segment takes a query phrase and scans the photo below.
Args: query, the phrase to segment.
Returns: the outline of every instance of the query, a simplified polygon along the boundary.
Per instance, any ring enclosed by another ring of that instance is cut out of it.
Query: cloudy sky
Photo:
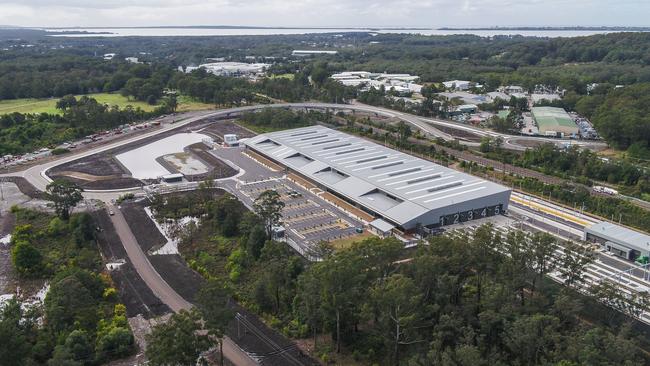
[[[81,26],[102,26],[201,25],[311,26],[363,27],[370,26],[433,27],[448,26],[542,26],[603,25],[650,26],[650,0],[644,0],[137,0],[0,0],[0,25],[56,27]]]

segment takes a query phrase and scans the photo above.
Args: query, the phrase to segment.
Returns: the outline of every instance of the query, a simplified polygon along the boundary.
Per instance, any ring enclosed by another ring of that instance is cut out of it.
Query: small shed
[[[373,221],[369,224],[372,231],[373,231],[382,237],[387,237],[392,235],[392,231],[395,227],[395,226],[380,218]]]
[[[172,174],[164,175],[160,177],[161,181],[167,183],[177,183],[182,181],[184,177],[184,175],[179,173],[175,173],[177,174]]]
[[[239,146],[239,140],[237,135],[235,134],[225,134],[224,137],[224,142],[227,146],[232,147]]]

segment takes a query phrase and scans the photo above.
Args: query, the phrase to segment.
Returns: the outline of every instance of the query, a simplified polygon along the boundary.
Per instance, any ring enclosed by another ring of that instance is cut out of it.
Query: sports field
[[[0,114],[5,114],[17,112],[22,113],[42,113],[59,114],[62,112],[56,109],[56,103],[60,98],[38,99],[30,99],[0,100]],[[143,110],[148,111],[153,111],[156,107],[143,102],[129,99],[119,94],[111,93],[99,93],[97,94],[89,94],[88,96],[94,98],[99,102],[111,105],[116,105],[122,108],[131,105],[134,107],[139,107]],[[215,108],[210,104],[196,102],[185,96],[178,97],[178,111],[182,112],[194,110],[202,110]]]

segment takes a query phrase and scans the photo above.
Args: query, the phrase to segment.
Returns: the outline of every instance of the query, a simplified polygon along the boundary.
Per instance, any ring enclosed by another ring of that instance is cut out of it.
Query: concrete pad
[[[179,133],[127,152],[115,156],[123,166],[131,172],[132,176],[137,179],[155,179],[160,176],[172,173],[155,160],[162,156],[180,152],[187,146],[200,142],[209,136],[197,133]]]

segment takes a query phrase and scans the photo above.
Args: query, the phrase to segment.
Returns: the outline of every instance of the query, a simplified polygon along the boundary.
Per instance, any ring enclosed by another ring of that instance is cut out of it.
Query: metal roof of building
[[[596,235],[610,241],[628,246],[631,246],[636,249],[646,251],[650,250],[650,235],[629,229],[625,227],[609,222],[602,221],[585,228],[586,232]]]
[[[320,126],[312,126],[259,135],[246,141],[245,144],[305,176],[401,225],[430,211],[442,207],[459,204],[491,195],[509,192],[508,188],[470,175],[459,172],[355,136]]]
[[[375,219],[374,221],[370,222],[370,226],[384,233],[387,233],[396,227],[382,219]]]
[[[532,107],[531,112],[533,117],[537,123],[540,132],[544,133],[547,131],[562,132],[568,134],[578,134],[579,129],[575,122],[571,118],[569,114],[563,108],[549,107]]]

